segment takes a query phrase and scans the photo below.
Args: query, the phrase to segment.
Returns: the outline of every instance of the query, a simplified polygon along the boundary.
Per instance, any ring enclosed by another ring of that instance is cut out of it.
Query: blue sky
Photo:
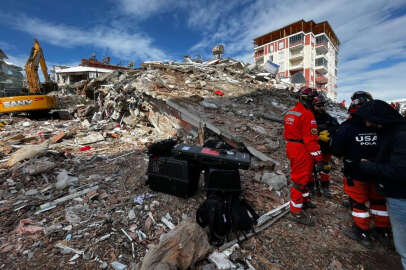
[[[48,65],[58,64],[75,65],[95,52],[99,59],[104,56],[112,56],[112,62],[126,64],[132,60],[138,65],[144,60],[182,60],[184,55],[200,55],[205,59],[211,57],[211,48],[216,44],[221,43],[225,45],[226,57],[232,57],[247,62],[253,61],[253,38],[301,19],[319,21],[328,20],[341,42],[339,57],[338,87],[338,100],[349,99],[352,92],[359,90],[368,90],[377,98],[389,100],[406,97],[406,0],[351,0],[329,1],[316,0],[300,1],[278,0],[239,1],[149,0],[107,0],[89,1],[2,0],[2,7],[0,11],[0,46],[14,63],[23,66],[28,56],[34,36],[39,40],[45,54]]]

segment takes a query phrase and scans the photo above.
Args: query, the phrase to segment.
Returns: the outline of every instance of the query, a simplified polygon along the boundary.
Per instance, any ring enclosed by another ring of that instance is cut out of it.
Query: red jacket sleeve
[[[321,152],[320,150],[320,146],[318,142],[318,130],[316,121],[314,116],[312,112],[308,111],[304,113],[303,118],[302,132],[303,136],[303,140],[306,148],[308,152],[309,152],[316,162],[322,160]]]

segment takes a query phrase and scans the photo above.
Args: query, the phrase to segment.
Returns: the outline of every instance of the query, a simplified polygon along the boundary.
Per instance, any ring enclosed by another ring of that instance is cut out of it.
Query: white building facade
[[[338,52],[339,42],[327,21],[317,24],[312,21],[306,22],[302,20],[254,39],[254,59],[256,63],[260,65],[270,61],[280,66],[278,75],[281,79],[286,78],[290,78],[300,71],[305,79],[305,85],[316,88],[318,90],[325,91],[327,96],[332,100],[336,100],[337,95],[336,91],[337,85],[338,63]]]
[[[78,66],[74,67],[54,66],[55,82],[60,86],[70,85],[79,81],[91,79],[96,78],[106,73],[112,72],[114,70],[92,67]]]

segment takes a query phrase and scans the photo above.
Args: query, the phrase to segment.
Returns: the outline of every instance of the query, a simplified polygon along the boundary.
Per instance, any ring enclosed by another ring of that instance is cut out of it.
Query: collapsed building
[[[53,72],[55,76],[55,82],[60,86],[68,86],[74,84],[83,80],[87,80],[91,79],[96,78],[106,73],[111,72],[115,70],[128,70],[133,68],[134,64],[133,61],[129,63],[128,67],[117,65],[110,64],[110,57],[104,57],[101,62],[97,60],[95,54],[91,58],[87,59],[82,59],[80,66],[72,67],[60,65],[55,65],[53,68]]]
[[[288,199],[288,162],[285,155],[282,120],[284,114],[297,101],[292,85],[278,82],[271,74],[235,60],[218,58],[204,62],[188,58],[183,62],[145,62],[139,70],[118,70],[77,83],[82,95],[60,95],[61,102],[71,113],[71,119],[34,121],[19,117],[9,118],[0,131],[0,176],[2,180],[0,188],[0,260],[5,264],[23,267],[29,263],[34,267],[47,265],[61,269],[83,268],[120,269],[236,269],[293,269],[305,265],[324,269],[342,264],[349,268],[358,264],[359,258],[349,261],[347,249],[342,257],[326,258],[326,243],[330,243],[332,248],[343,245],[344,239],[337,237],[340,225],[347,216],[345,210],[338,206],[342,198],[340,182],[332,183],[336,199],[330,202],[321,201],[324,211],[331,214],[321,215],[317,231],[310,234],[284,220],[272,231],[266,230],[259,236],[221,251],[215,251],[208,245],[206,233],[193,222],[198,206],[205,200],[202,188],[188,200],[152,191],[145,185],[148,162],[147,146],[165,138],[175,138],[180,142],[200,145],[209,138],[220,139],[237,150],[252,155],[250,169],[241,171],[243,195],[262,217],[275,214],[278,219],[283,215]],[[328,105],[328,111],[343,120],[346,116],[345,109],[331,101]],[[307,250],[312,246],[312,262],[308,254],[297,250]],[[306,239],[295,242],[291,239]]]
[[[24,77],[22,73],[22,68],[15,65],[7,61],[8,57],[0,48],[0,95],[3,96],[8,94],[6,92],[11,91],[11,92],[16,89],[21,89],[23,86]]]

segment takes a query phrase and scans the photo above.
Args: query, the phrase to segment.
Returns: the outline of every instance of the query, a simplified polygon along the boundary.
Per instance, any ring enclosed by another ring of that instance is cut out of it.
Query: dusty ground
[[[7,197],[7,202],[0,205],[0,269],[100,269],[102,264],[99,260],[108,263],[108,269],[111,269],[110,262],[117,261],[133,267],[143,259],[149,243],[157,243],[160,235],[169,229],[161,224],[154,224],[147,220],[149,211],[157,222],[169,212],[175,225],[181,221],[183,216],[193,217],[198,206],[205,198],[202,192],[187,200],[151,191],[144,185],[147,157],[144,149],[122,158],[110,160],[119,154],[123,154],[130,150],[130,145],[112,144],[110,155],[87,154],[76,159],[68,158],[62,155],[52,156],[53,160],[79,176],[80,184],[98,183],[100,187],[95,197],[82,196],[81,200],[73,200],[38,215],[33,214],[41,203],[60,196],[67,191],[54,191],[34,197],[24,196],[21,190],[42,189],[50,184],[40,177],[32,177],[18,178],[18,172],[14,172],[16,178],[21,180],[22,188],[13,198]],[[285,218],[279,221],[264,232],[244,243],[234,259],[251,258],[251,264],[258,269],[401,269],[399,258],[394,251],[385,251],[377,242],[372,250],[368,250],[343,235],[341,230],[351,224],[349,210],[340,205],[343,199],[342,186],[338,175],[333,175],[333,183],[334,199],[325,201],[322,196],[315,199],[318,208],[312,211],[317,217],[317,224],[314,228],[295,224]],[[243,171],[245,193],[256,209],[261,214],[287,201],[287,194],[286,190],[279,195],[268,190],[267,187],[254,181],[254,171]],[[49,233],[40,233],[16,236],[15,229],[23,218],[30,218],[45,228],[61,223],[62,227]],[[63,229],[70,225],[65,216],[67,207],[78,204],[87,205],[89,209],[84,213],[80,213],[81,221],[68,231]],[[86,253],[69,263],[74,254],[64,254],[55,245],[59,242]],[[135,258],[132,257],[131,246],[128,240],[121,231],[123,227],[135,240]],[[19,200],[26,200],[29,205],[15,212],[13,204]],[[144,200],[143,204],[134,203],[134,198],[143,194],[150,194],[154,196]],[[135,230],[141,230],[147,235],[147,239],[139,240]],[[130,209],[134,210],[136,217],[130,220],[127,215]],[[9,183],[2,178],[2,190],[7,190]],[[111,234],[108,239],[98,242],[99,237]],[[68,233],[72,235],[71,240],[66,241]],[[198,264],[205,265],[206,261]]]

